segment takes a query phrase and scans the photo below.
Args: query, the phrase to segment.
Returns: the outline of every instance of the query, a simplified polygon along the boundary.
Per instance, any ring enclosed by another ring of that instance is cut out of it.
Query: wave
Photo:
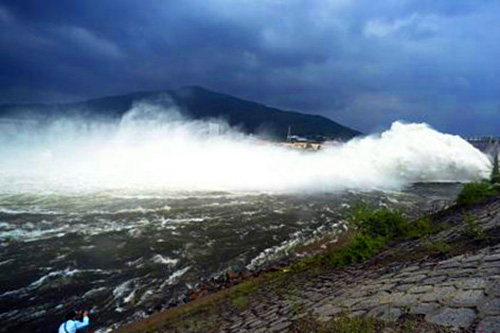
[[[190,269],[191,269],[191,266],[187,266],[187,267],[180,269],[172,273],[164,283],[161,288],[165,287],[163,286],[166,285],[173,285],[178,283],[180,278]]]

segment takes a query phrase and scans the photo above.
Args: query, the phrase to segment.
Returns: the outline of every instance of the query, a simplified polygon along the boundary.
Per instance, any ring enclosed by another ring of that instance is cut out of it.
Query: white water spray
[[[316,153],[295,151],[242,134],[217,121],[218,136],[209,135],[214,122],[187,120],[173,109],[167,110],[144,104],[138,104],[124,116],[120,124],[85,123],[73,120],[61,120],[40,128],[3,127],[0,136],[0,191],[75,191],[124,189],[139,190],[155,190],[318,191],[348,189],[398,189],[412,182],[469,181],[488,176],[492,164],[487,157],[458,136],[439,133],[425,124],[404,124],[396,121],[390,129],[380,134],[352,140],[342,145],[326,147]]]

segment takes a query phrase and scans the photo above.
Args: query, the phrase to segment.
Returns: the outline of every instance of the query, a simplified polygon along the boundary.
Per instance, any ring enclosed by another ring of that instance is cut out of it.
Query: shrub
[[[433,224],[430,218],[421,218],[413,223],[409,224],[405,236],[409,238],[416,239],[428,236],[437,233],[441,229],[434,225]]]
[[[351,224],[356,230],[351,240],[345,246],[330,251],[325,258],[328,264],[337,267],[358,263],[366,260],[370,258],[380,251],[387,243],[391,239],[405,234],[408,227],[408,221],[401,212],[388,209],[374,209],[364,204],[358,204],[350,213],[347,218]]]
[[[367,260],[378,252],[386,244],[386,240],[382,237],[378,236],[373,236],[361,233],[357,233],[349,244],[343,247],[331,251],[327,256],[327,260],[330,265],[337,267],[339,267],[361,262]]]
[[[471,204],[476,203],[488,197],[496,194],[497,192],[489,183],[483,182],[474,182],[472,183],[464,184],[462,189],[457,198],[457,203],[463,205]]]
[[[390,239],[399,236],[404,235],[408,227],[408,221],[400,211],[392,210],[386,208],[382,209],[374,209],[362,204],[355,207],[349,218],[350,222],[362,232],[375,237],[379,236]]]

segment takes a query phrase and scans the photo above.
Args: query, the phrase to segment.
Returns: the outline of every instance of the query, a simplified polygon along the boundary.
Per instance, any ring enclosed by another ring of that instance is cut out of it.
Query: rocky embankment
[[[201,298],[186,306],[159,314],[147,319],[122,328],[122,332],[156,331],[161,332],[310,332],[336,321],[336,318],[359,318],[360,322],[375,320],[375,324],[367,325],[374,331],[394,332],[406,330],[410,327],[410,331],[433,331],[500,332],[500,196],[470,206],[455,206],[432,216],[433,220],[448,226],[445,230],[421,239],[396,242],[367,262],[354,266],[339,268],[326,268],[297,272],[281,273],[276,276],[220,293],[212,295],[208,299]]]

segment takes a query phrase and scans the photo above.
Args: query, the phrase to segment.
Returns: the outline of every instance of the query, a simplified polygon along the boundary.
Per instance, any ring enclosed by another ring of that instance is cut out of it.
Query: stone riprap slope
[[[417,240],[396,244],[365,264],[339,269],[327,269],[319,273],[302,272],[262,285],[238,301],[226,299],[216,304],[212,304],[213,311],[198,313],[189,313],[173,321],[153,325],[157,331],[203,331],[203,320],[210,322],[205,331],[235,332],[275,332],[298,331],[296,323],[301,318],[312,318],[322,323],[340,315],[378,318],[385,321],[401,321],[407,318],[418,318],[434,332],[446,328],[462,331],[500,332],[500,197],[475,206],[465,208],[455,207],[435,216],[442,222],[448,223],[451,227],[424,240]],[[430,244],[445,243],[451,244],[453,249],[446,259],[429,253]],[[476,236],[475,240],[467,231],[472,222]],[[178,322],[198,322],[192,326],[178,326]],[[126,331],[133,332],[135,327],[131,326]]]
[[[387,273],[387,269],[345,269],[341,272],[319,275],[312,281],[289,293],[273,292],[268,291],[254,294],[247,310],[237,313],[232,311],[222,314],[223,322],[221,332],[257,332],[280,331],[290,328],[295,320],[306,315],[315,317],[321,321],[326,321],[343,312],[353,316],[368,316],[391,321],[396,321],[406,314],[421,315],[427,322],[459,329],[474,327],[481,328],[495,328],[498,333],[500,329],[500,245],[446,260],[433,262],[423,262],[403,267],[392,273]]]

